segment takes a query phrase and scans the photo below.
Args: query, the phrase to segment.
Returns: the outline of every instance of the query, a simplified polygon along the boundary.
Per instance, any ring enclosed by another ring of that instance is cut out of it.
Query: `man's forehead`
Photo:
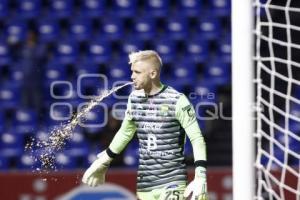
[[[131,69],[145,69],[151,67],[151,64],[149,62],[145,61],[138,61],[136,62],[131,65]]]

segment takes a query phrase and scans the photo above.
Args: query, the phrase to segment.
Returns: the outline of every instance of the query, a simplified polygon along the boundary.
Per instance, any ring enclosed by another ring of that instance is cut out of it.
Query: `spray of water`
[[[37,162],[41,162],[41,168],[36,168],[35,171],[43,171],[43,172],[56,169],[54,161],[55,161],[55,154],[64,147],[67,141],[72,137],[72,133],[75,128],[78,124],[80,120],[84,119],[91,109],[95,107],[100,102],[105,98],[124,87],[133,84],[131,81],[122,85],[115,87],[110,90],[106,90],[102,92],[99,96],[97,96],[88,103],[81,111],[74,115],[70,121],[66,124],[63,124],[51,131],[49,137],[45,140],[37,140],[33,139],[28,143],[26,144],[25,149],[31,151],[33,159]],[[34,152],[37,148],[40,152],[36,154]]]

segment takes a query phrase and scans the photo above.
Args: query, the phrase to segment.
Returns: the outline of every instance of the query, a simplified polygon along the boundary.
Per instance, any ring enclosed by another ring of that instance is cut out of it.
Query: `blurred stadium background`
[[[31,173],[38,166],[28,153],[24,152],[24,147],[31,137],[42,139],[46,138],[52,128],[63,121],[67,121],[80,104],[88,100],[81,96],[96,95],[106,85],[97,77],[88,77],[78,82],[78,77],[84,74],[103,74],[107,76],[109,88],[130,79],[130,70],[127,56],[129,52],[145,49],[154,49],[162,56],[163,64],[162,81],[185,93],[195,106],[201,128],[206,140],[208,149],[209,187],[211,199],[231,199],[231,63],[231,0],[53,0],[0,0],[0,139],[0,185],[13,186],[17,190],[2,188],[5,199],[53,199],[80,184],[80,175],[95,157],[96,153],[107,147],[121,123],[122,111],[113,106],[117,103],[124,107],[130,89],[124,89],[103,102],[109,107],[105,117],[102,107],[95,109],[88,115],[87,123],[101,124],[106,116],[109,122],[104,126],[90,127],[78,127],[63,151],[57,153],[56,165],[58,171],[45,174],[50,182],[35,182],[43,176]],[[135,178],[135,171],[137,164],[137,143],[135,139],[114,162],[108,179],[134,192]],[[187,161],[192,168],[193,161],[191,145],[187,141],[186,148]],[[45,185],[58,189],[49,190],[39,188]],[[40,190],[32,190],[34,183]],[[128,176],[129,186],[124,181]],[[81,95],[77,94],[79,86]],[[65,120],[55,120],[54,117]],[[56,177],[54,182],[50,177]]]

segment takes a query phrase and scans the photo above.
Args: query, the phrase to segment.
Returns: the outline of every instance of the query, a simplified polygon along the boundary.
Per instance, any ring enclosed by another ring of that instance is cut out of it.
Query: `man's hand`
[[[98,153],[97,158],[85,172],[82,179],[82,182],[90,186],[94,187],[104,183],[105,181],[105,175],[108,168],[112,160],[112,158],[108,156],[107,152],[106,154],[106,149],[99,154]]]
[[[184,192],[184,197],[187,198],[192,192],[192,195],[191,200],[208,200],[207,193],[207,186],[206,173],[206,169],[202,167],[197,167],[195,171],[195,175],[194,179],[187,187]]]

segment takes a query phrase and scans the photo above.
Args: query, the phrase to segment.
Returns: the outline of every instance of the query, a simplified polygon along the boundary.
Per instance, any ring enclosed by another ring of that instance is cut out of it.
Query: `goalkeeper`
[[[136,133],[139,141],[139,163],[137,179],[137,198],[143,200],[167,200],[172,199],[181,200],[191,196],[193,200],[207,200],[206,165],[206,145],[197,122],[194,109],[184,94],[178,92],[173,88],[162,84],[160,80],[160,73],[162,64],[161,59],[155,51],[149,50],[134,52],[129,55],[129,63],[131,64],[132,78],[135,90],[129,96],[126,114],[121,127],[114,137],[109,147],[98,155],[98,157],[86,171],[83,176],[82,181],[90,186],[96,186],[104,183],[106,172],[113,158],[120,154]],[[193,181],[187,185],[187,173],[184,155],[184,146],[186,134],[191,141],[195,163],[195,176]]]

